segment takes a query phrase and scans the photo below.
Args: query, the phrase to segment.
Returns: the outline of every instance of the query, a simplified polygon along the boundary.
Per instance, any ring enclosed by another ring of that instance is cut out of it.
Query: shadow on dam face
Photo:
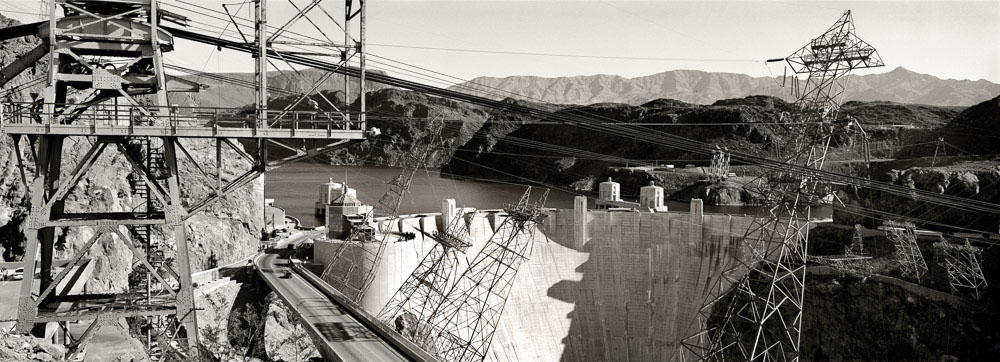
[[[520,269],[491,348],[489,359],[500,361],[668,361],[676,356],[681,341],[698,330],[696,318],[708,288],[715,287],[722,272],[734,258],[744,258],[742,239],[751,218],[741,216],[676,213],[614,212],[592,210],[585,213],[586,223],[579,223],[580,215],[575,219],[570,210],[558,210],[550,214],[533,246],[531,258]],[[587,233],[573,232],[585,224]]]
[[[732,262],[747,255],[741,239],[753,217],[716,214],[665,212],[620,212],[603,210],[559,209],[547,211],[547,218],[536,233],[529,258],[519,269],[487,356],[489,361],[668,361],[676,356],[681,341],[698,329],[696,318],[709,288],[716,287],[723,270]],[[361,304],[368,311],[377,313],[409,275],[434,243],[417,236],[414,240],[390,243],[376,273],[376,278]],[[499,223],[495,214],[479,213],[470,221],[469,229],[473,245],[466,253],[470,260],[486,243]],[[402,218],[392,229],[429,231],[436,224],[429,214]],[[316,262],[325,263],[338,247],[337,243],[317,242],[314,250]]]

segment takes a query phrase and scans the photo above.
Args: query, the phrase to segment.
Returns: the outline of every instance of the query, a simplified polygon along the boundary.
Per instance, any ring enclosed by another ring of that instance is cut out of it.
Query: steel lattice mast
[[[902,277],[912,280],[919,283],[921,279],[928,271],[928,267],[916,240],[915,230],[916,226],[910,222],[903,222],[891,220],[887,220],[882,224],[886,230],[888,238],[895,249],[895,257],[900,266]]]
[[[715,288],[709,290],[705,304],[699,313],[700,331],[683,342],[682,358],[693,357],[699,360],[718,360],[797,361],[799,356],[806,271],[809,207],[830,190],[807,174],[781,172],[768,175],[767,187],[759,191],[768,207],[766,213],[754,219],[744,236],[744,251],[750,255],[736,261],[723,274]],[[789,163],[819,170],[823,167],[832,136],[843,129],[835,124],[849,73],[855,69],[883,66],[882,62],[874,48],[855,36],[851,12],[847,11],[831,28],[785,59],[795,73],[808,75],[803,92],[796,92],[798,112],[784,119],[783,128],[794,140],[775,146],[775,155]]]
[[[350,300],[360,303],[375,277],[375,271],[380,263],[387,244],[392,236],[391,224],[397,221],[402,201],[418,168],[426,163],[436,151],[440,143],[444,122],[438,115],[428,123],[428,140],[421,149],[408,153],[409,157],[404,161],[407,165],[388,183],[390,188],[376,203],[374,212],[366,214],[359,227],[355,227],[337,250],[334,256],[324,268],[321,277]],[[385,220],[376,224],[379,226],[378,235],[367,235],[366,226],[374,222],[375,213],[387,216]],[[381,237],[376,240],[370,240],[377,236]]]
[[[453,287],[459,276],[461,257],[471,244],[469,240],[469,225],[474,212],[450,215],[451,219],[445,229],[426,235],[436,243],[378,315],[379,319],[392,326],[405,337],[421,346],[425,346],[430,340],[432,330],[427,322],[436,308],[445,302],[446,295]]]
[[[546,217],[541,210],[548,196],[548,189],[534,204],[530,200],[530,186],[518,202],[505,207],[506,217],[489,241],[455,282],[454,287],[445,295],[444,300],[423,323],[427,323],[430,335],[424,340],[416,341],[422,348],[446,361],[480,361],[485,358],[520,265],[529,257],[537,225]]]
[[[988,285],[982,269],[982,248],[971,245],[969,239],[965,239],[963,244],[954,244],[947,241],[943,239],[933,245],[940,258],[937,262],[947,271],[949,283],[953,293],[958,295],[967,294],[978,301],[986,291]]]

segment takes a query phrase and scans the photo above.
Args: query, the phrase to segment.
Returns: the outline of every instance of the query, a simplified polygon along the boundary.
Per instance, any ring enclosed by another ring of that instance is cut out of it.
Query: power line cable
[[[756,156],[733,153],[733,158],[759,164],[774,170],[796,173],[805,176],[816,177],[830,181],[842,181],[901,195],[917,194],[918,198],[926,201],[948,203],[957,208],[997,213],[996,206],[991,204],[948,195],[936,195],[895,185],[887,184],[822,170],[816,170],[794,165],[778,165],[782,162],[766,159]],[[408,81],[372,74],[368,77],[374,81],[411,89],[418,91],[488,106],[520,111],[533,115],[556,117],[565,116],[517,105],[507,104],[450,91],[422,85]],[[664,146],[679,148],[702,153],[709,151],[704,144],[653,130],[640,130],[630,135],[642,141],[653,143],[659,143]],[[318,68],[326,67],[323,62],[310,58],[290,54],[286,56],[301,64]],[[629,136],[626,130],[614,129],[618,127],[605,126],[597,131],[624,136]],[[649,138],[650,134],[667,138],[673,138],[669,144]],[[339,69],[345,74],[350,75],[358,71],[354,69]],[[221,45],[217,40],[203,39],[202,42]],[[239,45],[226,44],[227,47],[239,49]],[[194,40],[198,37],[191,34],[190,38]]]

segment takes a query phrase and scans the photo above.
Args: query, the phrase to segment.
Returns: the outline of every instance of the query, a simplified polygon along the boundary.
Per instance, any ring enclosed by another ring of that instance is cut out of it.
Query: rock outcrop
[[[861,224],[876,226],[876,220],[884,220],[884,216],[871,213],[870,209],[901,215],[916,217],[930,222],[925,227],[934,229],[936,224],[952,225],[981,230],[995,230],[998,221],[993,217],[985,217],[981,214],[956,210],[944,206],[925,203],[912,198],[886,194],[865,189],[848,189],[847,197],[844,201],[850,205],[850,209],[834,208],[834,220],[839,223],[848,225]],[[891,170],[880,175],[878,180],[914,189],[962,197],[996,204],[1000,202],[1000,191],[997,184],[1000,180],[1000,167],[994,163],[966,162],[949,166],[939,167],[914,167],[903,170]]]
[[[0,362],[11,362],[38,361],[42,362],[61,361],[65,360],[66,348],[60,345],[55,345],[47,342],[42,339],[27,336],[12,334],[5,331],[0,331]]]
[[[706,205],[710,205],[741,206],[758,204],[761,197],[757,197],[758,194],[746,187],[746,183],[750,179],[738,179],[734,178],[726,181],[719,181],[701,180],[672,194],[670,198],[680,201],[689,201],[692,199],[702,199]]]
[[[275,294],[271,293],[267,298],[269,305],[266,318],[265,327],[266,338],[264,347],[268,356],[274,361],[301,361],[308,360],[313,357],[322,358],[305,330],[299,323],[295,316]]]

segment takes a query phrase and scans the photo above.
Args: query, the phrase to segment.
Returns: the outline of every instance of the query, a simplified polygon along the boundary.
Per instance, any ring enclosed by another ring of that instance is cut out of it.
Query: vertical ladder
[[[140,250],[145,253],[146,261],[156,270],[162,270],[167,261],[163,247],[162,236],[152,225],[140,224],[129,226],[129,236]],[[141,261],[136,261],[133,265],[133,271],[130,277],[130,288],[133,292],[132,302],[135,307],[150,306],[153,302],[154,298],[166,293],[165,288],[174,288],[170,285],[162,285],[145,267]],[[163,349],[158,340],[163,339],[154,332],[162,332],[171,324],[160,317],[151,317],[133,322],[131,332],[145,344],[150,360],[161,360],[164,356]],[[166,174],[164,158],[162,147],[155,145],[150,137],[139,137],[132,142],[135,159],[140,160],[154,179]],[[130,187],[136,202],[131,210],[141,218],[149,218],[163,206],[151,195],[150,187],[138,173],[130,174]]]

